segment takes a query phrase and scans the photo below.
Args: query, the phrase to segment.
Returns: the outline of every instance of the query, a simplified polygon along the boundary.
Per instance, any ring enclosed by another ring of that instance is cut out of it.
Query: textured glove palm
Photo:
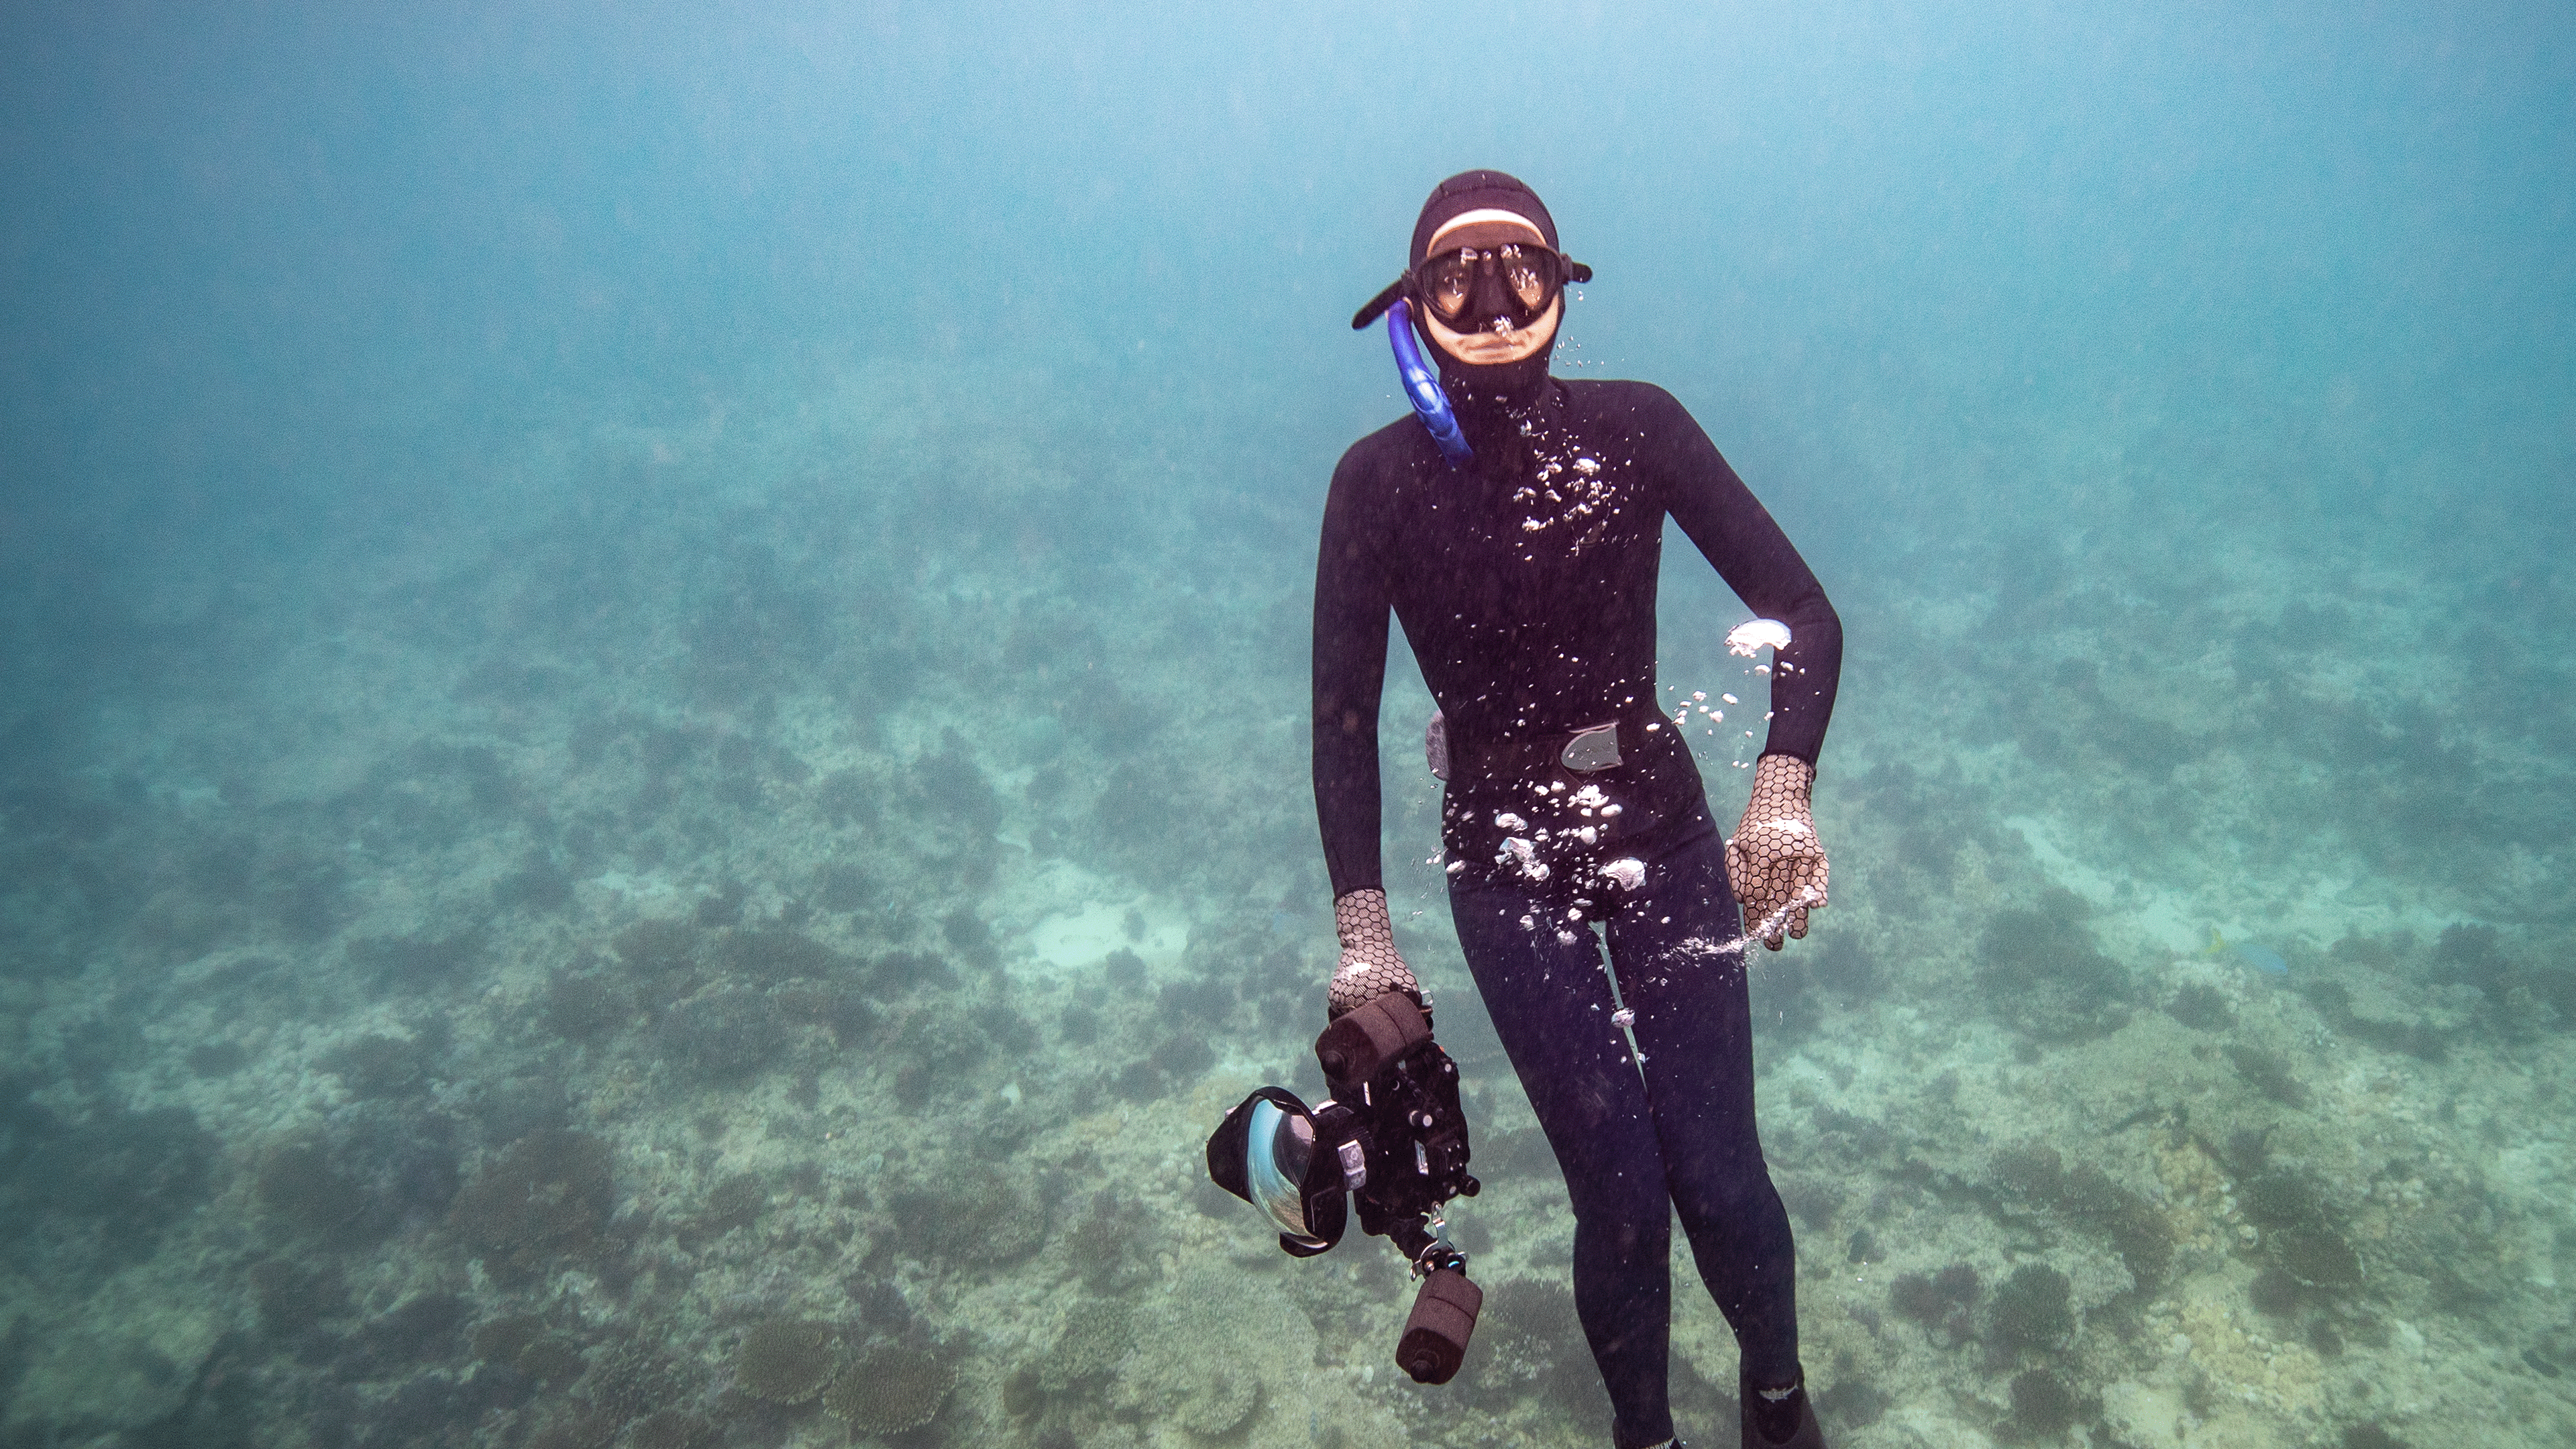
[[[1752,794],[1735,836],[1725,843],[1727,868],[1749,932],[1786,910],[1781,922],[1765,936],[1764,945],[1775,951],[1782,948],[1783,936],[1802,939],[1807,933],[1809,911],[1826,908],[1829,864],[1813,821],[1809,796],[1815,774],[1813,766],[1787,755],[1764,755],[1757,763]]]
[[[1402,991],[1421,1004],[1420,985],[1396,948],[1386,896],[1382,889],[1366,888],[1349,892],[1335,900],[1335,920],[1341,951],[1338,967],[1328,986],[1328,1018],[1335,1018],[1373,998],[1391,991]]]

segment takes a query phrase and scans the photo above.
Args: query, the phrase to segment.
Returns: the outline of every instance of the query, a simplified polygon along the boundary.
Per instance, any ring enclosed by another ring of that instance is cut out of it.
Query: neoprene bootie
[[[1828,1449],[1826,1442],[1801,1378],[1783,1397],[1776,1388],[1765,1394],[1748,1382],[1740,1383],[1740,1417],[1743,1449]],[[1784,1431],[1785,1437],[1772,1437],[1768,1429]]]

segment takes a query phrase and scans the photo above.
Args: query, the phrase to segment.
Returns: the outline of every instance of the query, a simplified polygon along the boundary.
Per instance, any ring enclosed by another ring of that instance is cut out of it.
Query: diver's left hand
[[[1752,794],[1736,834],[1725,845],[1727,869],[1749,933],[1770,922],[1763,944],[1774,952],[1782,948],[1784,936],[1802,939],[1807,933],[1809,912],[1826,908],[1829,864],[1812,818],[1810,797],[1815,767],[1788,755],[1768,754],[1757,762]]]
[[[1328,1020],[1332,1020],[1378,996],[1400,991],[1420,1009],[1425,1001],[1419,983],[1395,945],[1388,903],[1383,888],[1369,887],[1351,891],[1335,899],[1335,924],[1341,950],[1338,968],[1328,984]]]

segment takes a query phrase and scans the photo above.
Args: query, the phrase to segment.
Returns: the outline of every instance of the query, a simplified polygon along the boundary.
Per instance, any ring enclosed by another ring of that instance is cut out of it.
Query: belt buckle
[[[1567,742],[1560,753],[1560,763],[1570,771],[1588,773],[1615,767],[1621,763],[1617,725],[1613,722],[1578,731]]]

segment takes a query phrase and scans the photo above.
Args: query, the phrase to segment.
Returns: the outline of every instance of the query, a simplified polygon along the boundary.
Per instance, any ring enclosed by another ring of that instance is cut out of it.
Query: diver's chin
[[[1449,350],[1459,361],[1473,365],[1495,365],[1519,362],[1534,354],[1545,341],[1530,328],[1518,332],[1503,334],[1477,334],[1462,338],[1462,345]]]
[[[1538,353],[1550,343],[1560,321],[1562,301],[1552,303],[1548,312],[1528,327],[1506,331],[1462,333],[1446,327],[1434,319],[1425,319],[1433,339],[1451,359],[1469,366],[1494,366],[1520,362]]]

